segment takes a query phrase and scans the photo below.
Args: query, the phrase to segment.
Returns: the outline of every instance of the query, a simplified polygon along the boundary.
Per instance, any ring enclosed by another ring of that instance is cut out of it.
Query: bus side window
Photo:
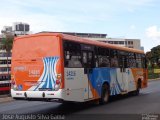
[[[135,53],[129,52],[128,55],[128,67],[131,68],[136,68],[136,64]]]
[[[146,59],[145,55],[143,53],[141,56],[142,62],[142,66],[143,68],[147,68]]]
[[[98,61],[99,65],[97,66],[102,67],[110,67],[110,63],[109,54],[109,49],[103,48],[98,48]]]
[[[68,51],[66,51],[65,55],[65,59],[68,60],[72,59],[71,58],[70,52]]]
[[[82,55],[83,57],[82,56],[83,66],[85,68],[93,68],[94,66],[93,60],[94,62],[93,57],[93,52],[89,51],[83,51]]]
[[[82,67],[82,63],[81,52],[80,44],[72,42],[67,42],[69,41],[65,42],[64,43],[64,63],[65,67],[74,68],[81,68]]]
[[[92,52],[88,52],[88,63],[90,68],[92,68],[94,66],[93,61],[93,53]]]
[[[111,67],[118,67],[118,60],[117,56],[115,56],[111,58]]]
[[[68,61],[68,67],[74,68],[73,67],[77,68],[78,66],[78,68],[81,67],[82,67],[81,60],[80,62],[81,57],[80,54],[76,53],[78,54],[75,53],[72,53],[71,59]]]
[[[111,67],[118,67],[118,54],[116,50],[111,50],[110,54],[111,60]]]
[[[142,68],[142,63],[141,54],[136,54],[136,67],[138,68]]]
[[[83,56],[82,60],[83,60],[84,67],[87,67],[87,52],[83,52]]]

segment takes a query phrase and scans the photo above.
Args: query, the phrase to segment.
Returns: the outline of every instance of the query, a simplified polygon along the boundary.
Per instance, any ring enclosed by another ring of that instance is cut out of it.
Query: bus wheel
[[[22,100],[22,98],[15,98],[15,97],[12,99],[17,100]]]
[[[100,101],[100,104],[104,104],[108,103],[110,94],[109,90],[109,86],[107,84],[103,84],[102,89]]]
[[[137,84],[137,88],[135,92],[135,95],[139,95],[141,86],[141,81],[139,80]]]

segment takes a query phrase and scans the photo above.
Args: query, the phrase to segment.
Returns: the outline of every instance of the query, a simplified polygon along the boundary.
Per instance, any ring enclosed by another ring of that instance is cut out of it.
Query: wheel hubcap
[[[108,93],[106,92],[104,97],[104,101],[107,102],[108,100]]]

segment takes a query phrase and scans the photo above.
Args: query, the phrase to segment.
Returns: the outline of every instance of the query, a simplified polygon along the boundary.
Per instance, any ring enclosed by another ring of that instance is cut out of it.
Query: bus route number
[[[76,71],[67,71],[67,76],[73,77],[71,76],[76,76]]]

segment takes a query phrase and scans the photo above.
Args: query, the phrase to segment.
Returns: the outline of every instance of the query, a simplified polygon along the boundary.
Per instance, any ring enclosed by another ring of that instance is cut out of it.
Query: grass
[[[152,68],[150,67],[152,66],[148,66],[148,79],[153,79],[160,78],[160,73],[154,73]],[[158,66],[155,66],[154,69],[160,69]]]

